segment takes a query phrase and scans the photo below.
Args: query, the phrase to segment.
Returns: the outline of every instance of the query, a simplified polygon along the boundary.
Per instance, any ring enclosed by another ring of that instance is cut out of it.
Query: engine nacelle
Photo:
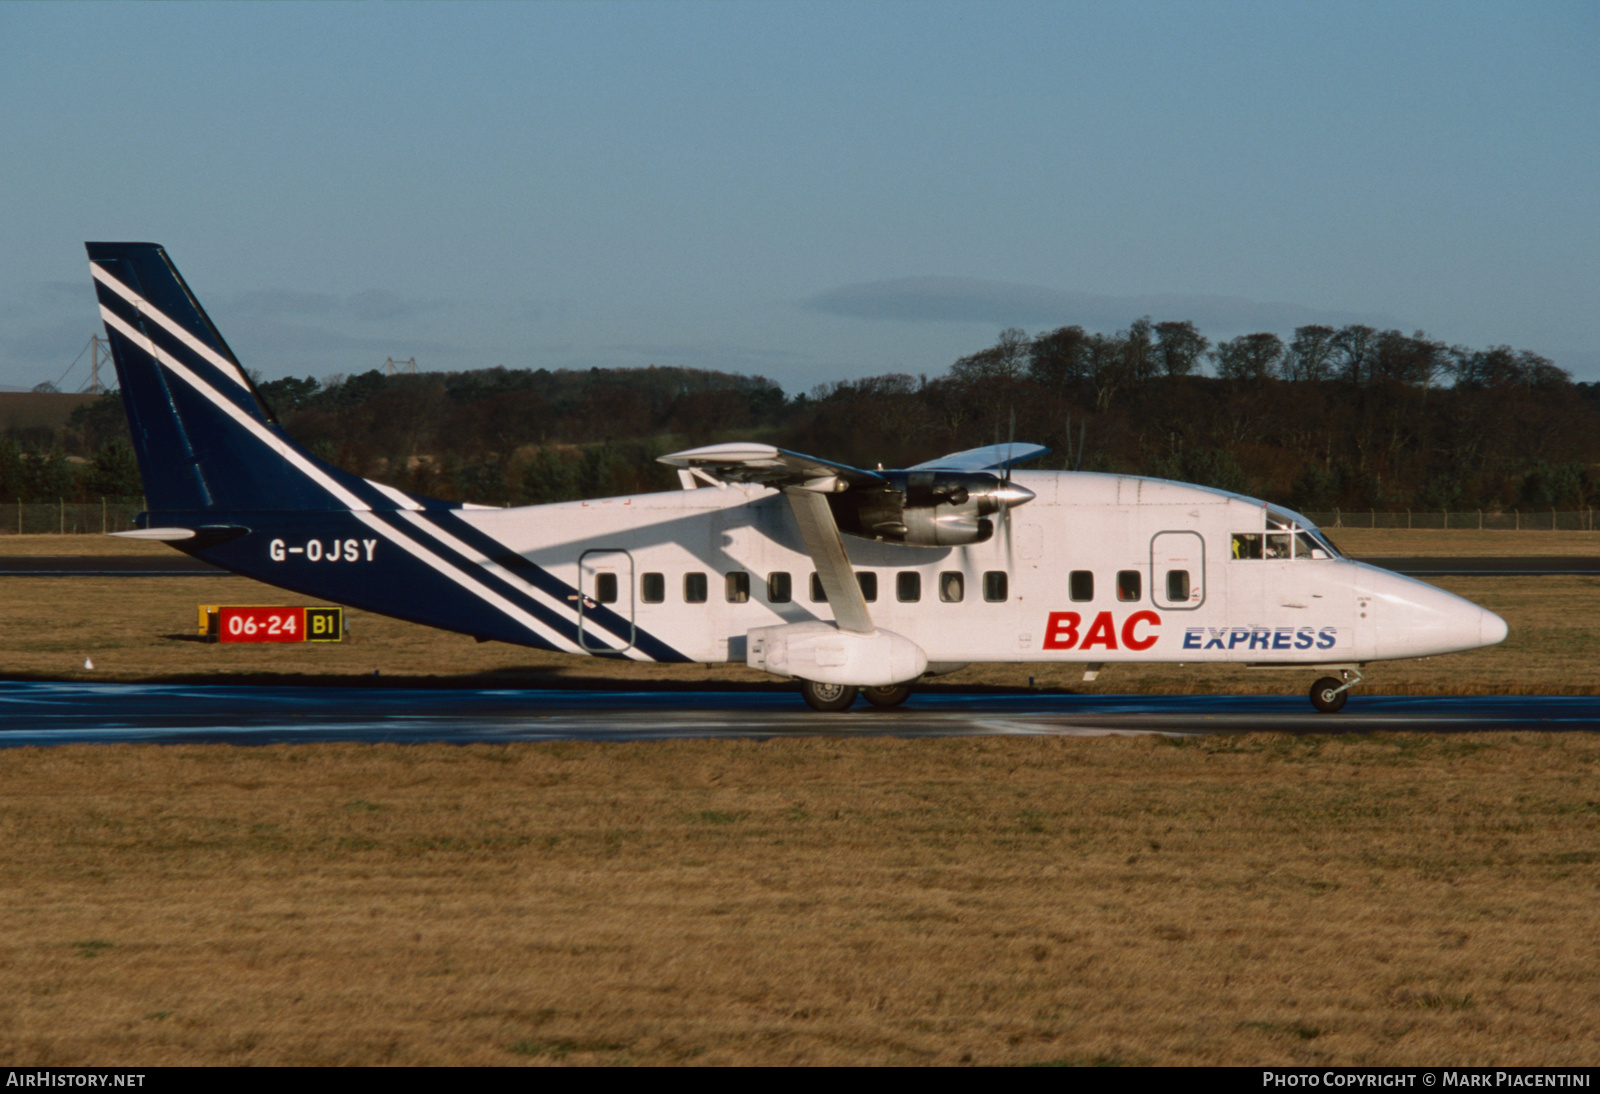
[[[991,539],[994,529],[991,519],[948,507],[909,507],[902,510],[904,533],[898,541],[909,545],[945,547],[981,543]]]
[[[1032,491],[989,472],[898,471],[884,474],[889,486],[876,490],[854,490],[829,496],[840,530],[859,537],[916,546],[949,547],[985,542],[994,535],[994,523],[988,518],[1006,506],[1022,505],[1035,496]]]
[[[753,629],[748,632],[747,665],[777,675],[826,683],[882,688],[919,678],[928,665],[926,654],[916,643],[896,633],[880,629],[868,634],[841,631],[833,624],[818,620]]]

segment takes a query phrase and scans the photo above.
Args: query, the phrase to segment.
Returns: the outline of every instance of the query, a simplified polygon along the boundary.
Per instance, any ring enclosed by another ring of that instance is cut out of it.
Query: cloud
[[[43,281],[15,286],[0,294],[0,321],[8,330],[44,319],[53,321],[82,316],[90,328],[98,329],[99,318],[92,286],[86,277],[83,282]]]
[[[382,368],[386,357],[416,358],[424,371],[433,370],[462,357],[462,347],[432,339],[344,329],[334,324],[269,318],[251,317],[232,324],[225,336],[247,369],[258,370],[269,380],[284,375],[321,375],[335,371],[352,374]]]
[[[997,326],[1052,327],[1075,324],[1101,330],[1121,328],[1142,315],[1158,320],[1191,320],[1204,330],[1226,333],[1263,330],[1284,331],[1312,323],[1340,326],[1356,322],[1384,328],[1398,325],[1393,316],[1317,309],[1291,303],[1265,303],[1238,297],[1174,294],[1123,297],[1061,291],[1028,284],[957,277],[915,277],[848,285],[809,297],[799,305],[808,311],[873,320],[984,323]]]
[[[416,317],[447,306],[443,301],[410,300],[388,290],[369,290],[348,294],[339,294],[290,289],[267,289],[233,294],[222,300],[228,313],[267,319],[278,319],[290,317],[315,317],[339,320],[348,319],[370,322],[388,322]]]
[[[659,343],[634,342],[593,345],[569,345],[564,348],[544,346],[529,366],[574,369],[659,366],[698,369],[752,376],[770,374],[810,363],[809,355],[785,349],[742,346],[712,342],[692,343]]]

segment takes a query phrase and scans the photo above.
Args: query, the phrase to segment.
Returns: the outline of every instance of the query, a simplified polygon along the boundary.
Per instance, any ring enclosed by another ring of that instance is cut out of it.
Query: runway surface
[[[1091,736],[1134,734],[1471,732],[1489,730],[1600,731],[1600,697],[1401,697],[1356,695],[1339,715],[1317,715],[1303,696],[1065,696],[1033,693],[997,694],[922,693],[897,711],[878,711],[863,704],[847,715],[809,712],[795,692],[644,692],[388,689],[376,687],[285,688],[71,683],[0,682],[0,747],[106,743],[226,743],[240,745],[325,742],[466,743],[559,740],[626,741],[690,738],[1015,736],[1024,735]]]
[[[1600,558],[1589,557],[1538,556],[1514,557],[1368,557],[1357,560],[1410,576],[1423,578],[1441,576],[1511,576],[1600,575]]]
[[[212,564],[177,553],[169,555],[147,556],[0,556],[0,576],[117,576],[140,577],[180,576],[225,576],[230,572]]]
[[[224,576],[229,572],[203,561],[175,553],[168,556],[0,556],[0,576],[115,576],[138,577],[186,576]],[[1547,557],[1371,557],[1358,560],[1408,575],[1422,577],[1461,576],[1600,575],[1600,557]]]

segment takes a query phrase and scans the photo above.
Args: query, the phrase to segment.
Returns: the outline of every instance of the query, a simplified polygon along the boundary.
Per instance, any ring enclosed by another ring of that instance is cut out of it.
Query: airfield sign
[[[215,635],[219,641],[227,643],[264,643],[337,642],[343,640],[343,607],[264,606],[260,605],[225,606],[202,605],[200,611],[204,633]]]

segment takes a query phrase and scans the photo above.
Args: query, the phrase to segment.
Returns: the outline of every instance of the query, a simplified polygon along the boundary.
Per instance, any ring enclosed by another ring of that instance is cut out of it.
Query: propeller
[[[1013,541],[1010,517],[1010,504],[1016,496],[1013,492],[1011,477],[1016,418],[1014,404],[1010,409],[1010,423],[1003,468],[1001,488],[997,495],[999,506],[998,514],[1005,545],[1005,552],[1007,572],[1011,572],[1013,560]]]

